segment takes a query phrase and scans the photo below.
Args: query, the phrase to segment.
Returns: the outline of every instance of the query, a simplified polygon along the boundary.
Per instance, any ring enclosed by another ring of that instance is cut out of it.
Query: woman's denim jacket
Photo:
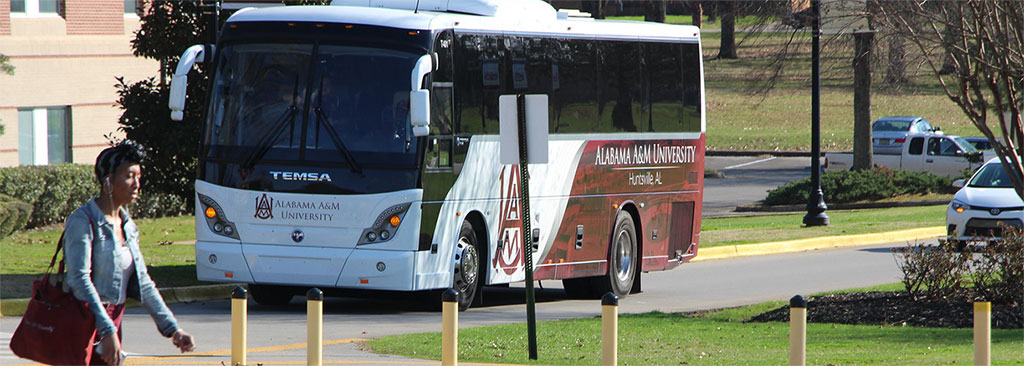
[[[176,320],[166,305],[149,275],[139,248],[137,227],[131,219],[126,209],[122,208],[119,213],[122,220],[122,225],[135,267],[135,275],[130,278],[123,278],[123,272],[115,266],[115,246],[119,245],[115,240],[113,223],[107,220],[97,205],[94,199],[71,214],[65,221],[64,244],[65,258],[67,269],[66,284],[78,299],[87,302],[95,317],[96,328],[100,336],[104,337],[116,332],[116,327],[102,304],[112,303],[119,298],[121,281],[129,281],[128,297],[139,300],[155,321],[160,333],[169,338],[178,328]]]

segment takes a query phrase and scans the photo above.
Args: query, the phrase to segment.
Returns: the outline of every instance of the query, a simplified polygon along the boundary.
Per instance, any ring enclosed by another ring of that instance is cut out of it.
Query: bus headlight
[[[380,243],[386,242],[394,237],[402,222],[406,213],[411,205],[411,203],[404,203],[389,207],[381,212],[377,217],[371,227],[364,229],[357,245]]]
[[[205,220],[210,230],[215,234],[235,239],[240,239],[235,229],[237,226],[226,218],[223,210],[219,204],[211,198],[202,194],[197,194],[199,202],[202,206]]]

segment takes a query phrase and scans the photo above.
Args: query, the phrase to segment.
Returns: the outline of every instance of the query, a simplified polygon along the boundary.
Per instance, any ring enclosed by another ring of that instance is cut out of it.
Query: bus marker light
[[[461,212],[456,212],[456,216],[458,217],[461,216]]]
[[[212,207],[207,207],[205,211],[205,215],[209,218],[211,218],[211,219],[216,217],[216,210]]]
[[[355,26],[351,25],[345,25],[344,28],[347,29],[351,29]]]
[[[614,204],[612,205],[613,209],[618,209],[619,207],[619,205],[618,204]]]
[[[400,225],[401,220],[396,214],[389,219],[389,223],[392,227],[396,227]]]
[[[229,272],[225,272],[225,275],[223,275],[227,278],[233,278],[233,273]]]
[[[326,26],[323,24],[316,24],[315,27],[318,28],[323,28]]]
[[[360,284],[368,284],[368,279],[360,279]]]
[[[419,31],[410,31],[409,30],[408,35],[412,36],[420,34],[419,33]]]
[[[295,25],[295,23],[288,23],[286,24],[290,27],[294,27]]]

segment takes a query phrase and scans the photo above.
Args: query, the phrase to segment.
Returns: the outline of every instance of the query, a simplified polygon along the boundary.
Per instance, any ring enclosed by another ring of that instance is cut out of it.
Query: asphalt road
[[[736,206],[755,203],[765,198],[769,190],[795,180],[803,179],[810,176],[810,157],[777,157],[761,156],[727,157],[706,157],[706,168],[717,170],[725,175],[725,178],[711,178],[705,179],[705,186],[703,206],[703,216],[719,216],[728,214],[733,212]]]
[[[874,246],[688,263],[670,271],[643,274],[644,293],[627,297],[620,302],[620,312],[633,313],[652,311],[680,312],[736,306],[774,300],[786,300],[793,295],[895,282],[899,281],[900,273],[888,246]],[[362,364],[385,364],[418,363],[422,361],[377,355],[359,350],[351,340],[406,333],[440,331],[441,314],[422,310],[414,303],[423,300],[409,296],[398,301],[328,298],[325,304],[324,341],[333,343],[324,347],[324,359]],[[134,355],[130,359],[135,364],[211,364],[230,363],[230,301],[172,305],[182,326],[197,337],[199,344],[197,352],[213,353],[177,360],[146,358],[175,354],[169,341],[160,337],[148,315],[140,308],[130,309],[124,318],[125,348]],[[248,341],[250,362],[305,362],[305,348],[291,345],[305,343],[306,321],[304,299],[296,297],[288,307],[266,307],[250,304]],[[460,314],[460,327],[466,327],[525,321],[524,290],[520,287],[496,289],[484,293],[489,304]],[[599,300],[567,300],[557,281],[544,281],[538,293],[537,318],[541,320],[597,316],[601,313]],[[7,316],[0,325],[0,337],[8,338],[20,319]],[[0,356],[0,364],[20,364],[6,350]]]

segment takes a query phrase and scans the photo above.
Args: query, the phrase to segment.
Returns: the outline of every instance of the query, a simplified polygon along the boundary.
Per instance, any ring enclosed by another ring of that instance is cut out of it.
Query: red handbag
[[[50,282],[50,275],[57,256],[63,247],[63,233],[47,271],[43,278],[33,282],[33,294],[26,311],[18,327],[11,338],[10,347],[15,355],[41,363],[53,365],[88,365],[92,356],[93,338],[96,332],[95,318],[87,303],[79,300],[72,293],[63,291],[62,284],[65,263],[63,256],[60,262],[55,284]]]

